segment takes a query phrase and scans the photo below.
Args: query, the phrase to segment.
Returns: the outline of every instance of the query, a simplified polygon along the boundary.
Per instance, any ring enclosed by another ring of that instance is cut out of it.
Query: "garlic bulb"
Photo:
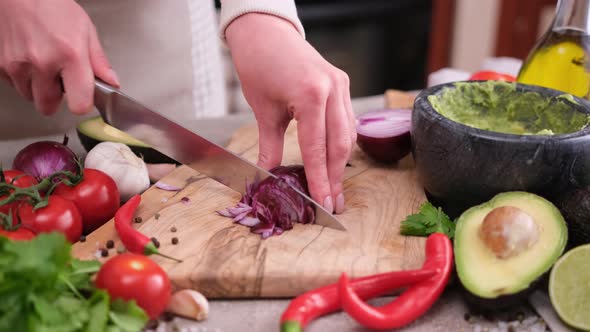
[[[96,169],[102,171],[111,177],[117,185],[122,201],[126,201],[135,194],[139,194],[146,190],[150,185],[148,170],[144,161],[135,155],[127,145],[121,143],[111,142],[101,142],[89,151],[84,162],[84,167]]]

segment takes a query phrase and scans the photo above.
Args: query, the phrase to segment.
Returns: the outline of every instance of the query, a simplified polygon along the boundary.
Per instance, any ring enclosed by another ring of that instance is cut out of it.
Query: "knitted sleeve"
[[[242,15],[255,12],[269,14],[277,16],[291,22],[301,35],[305,38],[305,31],[298,17],[296,6],[294,0],[221,0],[221,9],[219,31],[221,39],[225,42],[225,30],[230,23],[237,18]]]

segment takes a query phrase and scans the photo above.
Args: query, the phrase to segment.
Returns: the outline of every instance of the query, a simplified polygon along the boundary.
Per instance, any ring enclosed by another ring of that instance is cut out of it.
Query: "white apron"
[[[85,9],[96,26],[105,52],[119,77],[122,91],[180,124],[191,119],[226,115],[225,88],[221,63],[221,53],[213,0],[79,0],[80,5]],[[49,117],[40,114],[34,109],[33,104],[20,97],[12,87],[1,80],[0,85],[0,140],[65,133],[86,117],[99,115],[96,110],[84,116],[72,115],[64,106],[60,112]]]

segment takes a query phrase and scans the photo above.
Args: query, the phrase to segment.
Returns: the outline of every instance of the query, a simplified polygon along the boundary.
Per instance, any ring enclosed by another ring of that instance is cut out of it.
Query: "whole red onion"
[[[42,141],[31,143],[18,152],[13,162],[13,168],[21,171],[36,178],[39,181],[58,171],[67,171],[76,172],[78,168],[76,161],[77,156],[71,149],[66,146],[67,142],[67,138],[65,138],[63,143],[52,141]]]

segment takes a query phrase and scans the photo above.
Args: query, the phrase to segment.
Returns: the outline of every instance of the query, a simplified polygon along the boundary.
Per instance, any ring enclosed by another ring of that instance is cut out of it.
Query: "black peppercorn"
[[[151,240],[154,244],[156,248],[159,248],[160,246],[160,242],[154,237],[152,237]]]

